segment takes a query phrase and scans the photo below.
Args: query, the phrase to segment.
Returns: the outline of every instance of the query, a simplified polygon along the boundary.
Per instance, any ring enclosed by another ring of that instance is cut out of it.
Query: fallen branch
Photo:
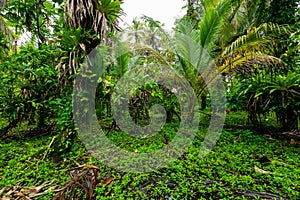
[[[273,199],[280,200],[284,200],[284,198],[283,198],[278,195],[268,193],[264,192],[260,192],[250,191],[246,190],[248,191],[242,191],[236,192],[236,194],[246,197],[259,197],[266,200],[275,200]]]
[[[44,154],[43,158],[41,159],[44,160],[45,159],[53,143],[56,138],[56,136],[54,136],[51,141],[47,149]]]

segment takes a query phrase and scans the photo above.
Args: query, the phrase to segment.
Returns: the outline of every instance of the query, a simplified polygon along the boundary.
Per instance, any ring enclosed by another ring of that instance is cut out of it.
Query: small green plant
[[[258,69],[257,68],[255,73],[254,71],[249,78],[244,78],[241,82],[233,92],[233,96],[239,97],[244,104],[244,107],[247,109],[249,118],[253,124],[260,125],[266,123],[262,119],[262,117],[268,118],[266,117],[275,112],[278,121],[282,129],[289,130],[298,128],[298,120],[300,108],[300,75],[295,72],[281,73],[273,73],[269,71]]]

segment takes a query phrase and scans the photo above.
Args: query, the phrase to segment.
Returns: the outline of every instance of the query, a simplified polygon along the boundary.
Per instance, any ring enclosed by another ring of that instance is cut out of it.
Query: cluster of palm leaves
[[[237,69],[238,67],[251,68],[254,64],[263,63],[275,64],[282,63],[278,58],[274,57],[275,46],[280,42],[279,39],[290,34],[291,32],[289,27],[270,23],[263,23],[261,19],[264,11],[263,7],[267,1],[258,0],[250,1],[246,0],[236,1],[226,1],[218,0],[212,1],[202,0],[203,10],[201,16],[199,25],[195,28],[183,32],[186,34],[196,42],[206,49],[215,62],[221,72],[227,73],[232,69]]]
[[[0,43],[1,47],[2,46],[4,50],[7,44],[11,44],[14,38],[14,36],[3,17],[2,18],[1,11],[2,11],[4,7],[7,2],[7,0],[3,0],[5,1],[0,1],[0,40],[5,40],[5,41]],[[0,52],[0,56],[2,54],[3,52]]]
[[[179,56],[184,73],[197,93],[205,107],[205,101],[207,93],[207,81],[203,81],[203,73],[201,77],[200,72],[210,67],[217,67],[218,71],[229,78],[237,74],[247,74],[242,82],[241,87],[246,87],[237,94],[246,96],[247,102],[244,106],[248,109],[249,117],[254,124],[260,123],[260,116],[270,112],[275,112],[282,127],[291,128],[297,128],[297,122],[299,107],[297,103],[299,100],[299,76],[295,73],[284,74],[279,72],[286,71],[289,67],[282,59],[283,53],[277,51],[285,45],[282,41],[292,35],[294,42],[289,51],[295,53],[298,46],[297,33],[292,34],[292,29],[287,25],[281,25],[265,22],[265,9],[268,5],[269,1],[260,0],[248,1],[250,0],[228,1],[217,0],[211,1],[205,0],[197,1],[198,19],[193,16],[186,21],[181,21],[177,27],[178,32],[188,36],[189,42],[185,39],[177,39],[181,52]],[[213,65],[201,62],[207,56],[211,56]],[[260,68],[259,72],[252,74],[254,68]],[[271,75],[267,74],[263,73],[264,70],[270,71]],[[198,46],[203,47],[205,51],[201,50]],[[194,5],[196,1],[189,1]],[[194,19],[195,24],[190,22]],[[295,58],[298,56],[291,56],[290,57]]]
[[[275,49],[279,42],[281,37],[285,37],[289,35],[290,31],[289,27],[281,26],[275,24],[262,22],[262,18],[267,1],[259,0],[250,1],[246,0],[236,1],[213,0],[215,1],[205,0],[190,2],[194,4],[197,3],[198,19],[193,21],[188,17],[180,21],[176,28],[177,35],[176,42],[178,49],[179,59],[181,66],[181,70],[195,90],[198,97],[201,97],[202,108],[206,108],[206,103],[208,82],[214,83],[213,79],[216,77],[210,76],[209,80],[204,80],[203,77],[210,73],[215,74],[221,73],[224,75],[237,71],[245,73],[250,71],[256,65],[267,66],[274,66],[283,68],[287,66],[278,58],[274,56]],[[207,57],[211,57],[210,61]]]

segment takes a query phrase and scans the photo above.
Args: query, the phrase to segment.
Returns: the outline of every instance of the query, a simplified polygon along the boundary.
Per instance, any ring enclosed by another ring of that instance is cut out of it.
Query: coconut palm
[[[145,30],[144,32],[145,25],[144,23],[136,18],[134,18],[132,22],[132,26],[131,26],[127,29],[129,30],[128,34],[128,38],[130,42],[132,39],[134,43],[136,43],[140,42],[141,39],[145,37]]]
[[[153,49],[158,50],[162,48],[162,44],[164,39],[164,31],[162,30],[163,24],[159,22],[148,16],[143,15],[140,19],[135,18],[132,22],[134,24],[128,28],[129,31],[127,36],[129,41],[133,41],[135,43],[139,43],[139,44],[151,46]]]
[[[147,45],[151,46],[153,49],[157,50],[161,49],[162,42],[164,33],[164,31],[162,31],[162,28],[164,24],[161,23],[148,16],[143,15],[141,18],[145,23],[146,25],[146,30],[145,28],[146,33],[146,37],[144,39]]]
[[[80,66],[86,57],[95,47],[101,43],[108,46],[110,43],[109,37],[114,31],[119,29],[118,24],[118,18],[122,12],[121,6],[122,1],[116,0],[66,0],[64,14],[65,22],[73,30],[67,30],[58,41],[62,47],[64,54],[60,60],[60,63],[56,66],[60,71],[60,80],[65,81],[66,87],[73,84],[73,79],[64,77],[77,73],[77,69],[80,67],[84,70],[87,65]],[[55,148],[68,150],[65,146],[65,142],[69,140],[73,141],[76,135],[74,130],[69,132],[69,128],[74,125],[71,118],[67,118],[69,125],[62,125],[62,130],[58,138],[54,143]],[[78,98],[77,94],[82,95],[83,91],[81,89],[87,80],[83,80],[78,83],[78,91],[73,95]],[[68,98],[68,103],[72,103],[72,99]],[[89,119],[89,116],[83,116],[84,119]]]
[[[135,18],[132,23],[132,26],[128,27],[125,37],[123,37],[123,41],[126,38],[127,41],[134,44],[136,49],[140,49],[142,45],[143,47],[147,46],[160,53],[161,54],[166,54],[164,53],[171,51],[168,49],[172,49],[172,47],[170,47],[170,40],[171,38],[169,33],[163,30],[163,28],[164,24],[148,16],[143,15],[143,16],[139,18],[140,19]]]

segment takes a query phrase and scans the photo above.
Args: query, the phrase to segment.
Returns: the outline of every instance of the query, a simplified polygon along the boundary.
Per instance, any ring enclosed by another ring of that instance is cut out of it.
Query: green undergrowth
[[[61,189],[71,178],[69,169],[85,164],[100,167],[99,175],[100,181],[95,190],[94,199],[229,199],[265,199],[257,196],[246,197],[242,196],[243,192],[260,194],[263,192],[280,196],[287,199],[300,199],[300,147],[291,145],[289,140],[278,140],[266,135],[259,134],[248,128],[246,117],[230,113],[226,119],[225,127],[216,145],[206,157],[199,157],[199,150],[203,141],[209,120],[205,116],[200,123],[199,132],[190,148],[176,161],[169,166],[154,171],[150,173],[130,173],[120,172],[102,164],[89,154],[78,138],[71,151],[60,158],[49,158],[45,153],[53,136],[47,136],[0,141],[0,189],[6,186],[36,186],[52,180]],[[178,122],[166,124],[161,133],[144,140],[130,137],[120,131],[110,131],[109,138],[119,147],[132,151],[137,150],[143,152],[153,151],[162,147],[174,137],[178,128]],[[54,196],[54,192],[50,192],[37,199],[49,199]],[[108,178],[116,178],[112,181],[107,183]]]

